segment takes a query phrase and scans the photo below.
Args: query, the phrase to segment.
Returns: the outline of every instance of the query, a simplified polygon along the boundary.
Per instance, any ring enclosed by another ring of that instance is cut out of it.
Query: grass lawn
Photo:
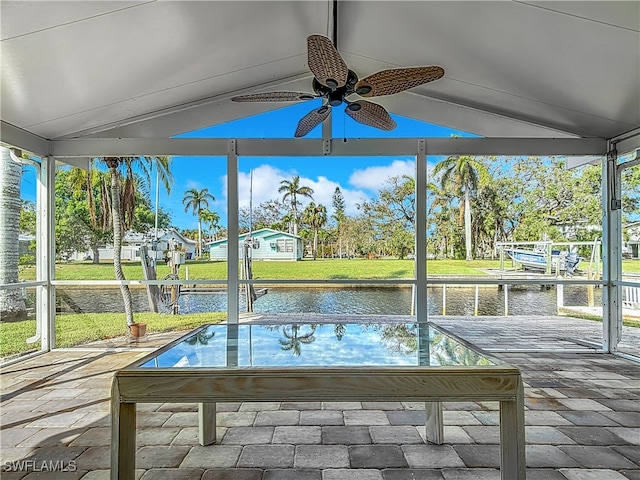
[[[413,277],[414,264],[412,260],[382,259],[369,260],[365,259],[306,259],[297,262],[253,261],[253,278],[264,279],[301,279],[320,280],[343,279],[400,279]],[[499,260],[476,260],[468,262],[464,260],[429,260],[427,264],[428,275],[487,275],[483,269],[499,269]],[[106,262],[95,265],[87,262],[56,264],[56,280],[114,280],[112,263]],[[227,279],[227,262],[189,261],[179,269],[180,278],[185,279],[187,270],[190,279]],[[123,268],[126,278],[130,280],[143,280],[142,266],[137,262],[123,262]],[[20,279],[28,280],[35,279],[35,268],[29,267],[21,270]],[[157,267],[157,276],[160,280],[170,273],[170,267],[160,263]]]
[[[56,314],[56,345],[61,348],[84,344],[94,341],[122,336],[126,335],[126,318],[124,314],[104,313],[85,313],[81,314]],[[174,331],[187,331],[208,323],[217,323],[226,319],[226,313],[222,312],[179,315],[164,315],[145,312],[134,314],[137,322],[147,323],[147,332],[152,333]],[[32,344],[26,344],[25,340],[35,334],[35,320],[0,322],[0,357],[4,358],[16,354],[39,350],[39,342]]]
[[[631,259],[629,260],[623,260],[622,263],[622,269],[623,273],[631,273],[640,274],[640,260],[638,259]]]
[[[270,261],[253,261],[253,278],[281,280],[291,279],[310,280],[352,279],[404,279],[413,277],[414,264],[413,260],[381,259],[368,260],[364,259],[306,259],[296,262]],[[499,269],[500,264],[498,260],[428,260],[427,265],[427,275],[485,276],[487,269]],[[107,261],[96,265],[86,262],[56,264],[56,280],[114,280],[113,265]],[[227,262],[189,261],[179,269],[180,278],[185,280],[187,272],[190,279],[227,279]],[[130,280],[143,280],[142,266],[137,262],[123,262],[123,268],[126,278]],[[624,260],[622,265],[624,273],[640,273],[640,260]],[[27,281],[35,279],[35,267],[28,267],[21,270],[19,279]],[[160,263],[157,268],[157,276],[160,280],[170,273],[170,267]]]

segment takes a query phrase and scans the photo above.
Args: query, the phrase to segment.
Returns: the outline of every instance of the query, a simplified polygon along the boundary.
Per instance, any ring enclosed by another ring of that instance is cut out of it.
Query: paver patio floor
[[[445,445],[424,444],[424,415],[422,403],[382,402],[357,402],[341,403],[320,401],[308,403],[218,403],[218,446],[202,447],[197,444],[197,405],[183,404],[139,404],[137,470],[141,479],[266,480],[404,480],[411,479],[470,480],[499,479],[498,404],[493,402],[445,402]],[[526,426],[528,480],[609,480],[640,479],[640,364],[619,357],[590,351],[533,353],[522,350],[496,355],[522,369],[525,382]],[[148,342],[120,351],[71,349],[51,352],[1,369],[0,428],[2,479],[109,479],[110,445],[109,387],[112,373],[180,334],[151,335]],[[538,324],[501,331],[504,338],[487,339],[486,332],[499,324],[487,321],[454,323],[445,316],[444,326],[486,348],[511,342],[534,342]],[[543,335],[537,340],[551,346],[548,336]]]

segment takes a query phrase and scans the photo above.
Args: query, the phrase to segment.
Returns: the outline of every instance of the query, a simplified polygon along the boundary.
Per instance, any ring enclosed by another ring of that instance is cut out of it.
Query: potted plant
[[[138,341],[138,340],[146,335],[146,330],[147,324],[145,323],[136,322],[129,325],[129,330],[130,336]]]

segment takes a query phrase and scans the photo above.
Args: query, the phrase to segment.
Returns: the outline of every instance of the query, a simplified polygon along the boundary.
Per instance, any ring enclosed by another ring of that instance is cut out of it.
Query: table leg
[[[425,402],[426,424],[426,440],[431,443],[438,444],[444,443],[444,428],[442,408],[442,402]]]
[[[216,440],[216,402],[211,403],[199,403],[198,406],[199,434],[199,443],[204,446],[214,444]]]
[[[526,474],[525,435],[524,402],[523,386],[520,380],[515,401],[500,401],[500,437],[501,459],[501,480],[525,480]]]
[[[111,476],[111,480],[133,480],[135,476],[136,431],[136,403],[128,403],[112,402],[112,421]]]

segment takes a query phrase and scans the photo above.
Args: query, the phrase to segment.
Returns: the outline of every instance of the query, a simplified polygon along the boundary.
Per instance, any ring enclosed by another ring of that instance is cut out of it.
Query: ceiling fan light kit
[[[382,70],[360,80],[355,72],[349,69],[330,39],[321,35],[312,35],[307,38],[308,66],[314,76],[312,87],[315,94],[303,92],[269,92],[236,96],[230,99],[235,102],[289,102],[306,101],[322,97],[325,103],[319,108],[315,108],[299,121],[295,134],[296,138],[303,137],[330,116],[331,108],[346,103],[345,113],[359,123],[386,131],[393,130],[397,125],[383,106],[364,100],[349,101],[346,97],[355,94],[365,98],[395,94],[423,84],[437,80],[444,76],[444,69],[439,66],[414,67]]]

